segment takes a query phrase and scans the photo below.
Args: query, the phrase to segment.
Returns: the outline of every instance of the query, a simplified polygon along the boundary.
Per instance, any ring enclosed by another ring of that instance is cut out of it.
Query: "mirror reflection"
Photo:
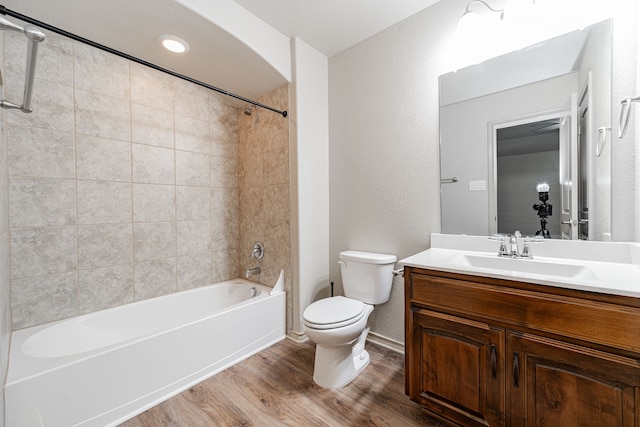
[[[440,77],[441,198],[442,214],[442,232],[487,235],[498,233],[511,234],[518,230],[524,235],[566,239],[610,240],[611,221],[610,184],[610,132],[603,135],[603,129],[610,128],[611,116],[611,21],[607,20],[544,42]]]

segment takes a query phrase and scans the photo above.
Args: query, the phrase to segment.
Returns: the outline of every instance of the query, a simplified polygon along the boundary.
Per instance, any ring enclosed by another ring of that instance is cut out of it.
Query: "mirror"
[[[489,235],[497,233],[513,234],[517,229],[524,235],[544,235],[551,238],[609,240],[611,235],[611,45],[612,23],[608,20],[439,77],[442,233]],[[539,185],[548,185],[548,192],[539,192]]]

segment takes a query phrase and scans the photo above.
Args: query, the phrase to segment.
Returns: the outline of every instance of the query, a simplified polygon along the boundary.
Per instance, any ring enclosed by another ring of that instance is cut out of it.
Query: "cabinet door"
[[[603,427],[607,426],[628,427],[640,425],[637,404],[640,400],[638,362],[632,359],[528,334],[508,333],[507,344],[509,377],[507,395],[511,413],[510,426],[579,426],[583,427],[596,426]]]
[[[504,330],[493,329],[487,324],[427,310],[413,310],[413,337],[414,355],[419,354],[418,375],[412,375],[411,398],[422,404],[429,410],[465,426],[504,426],[504,407],[505,403],[504,378]]]

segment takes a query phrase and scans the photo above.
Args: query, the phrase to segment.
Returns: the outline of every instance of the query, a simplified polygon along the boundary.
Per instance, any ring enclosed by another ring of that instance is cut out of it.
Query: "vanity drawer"
[[[408,299],[414,304],[469,317],[477,317],[510,326],[535,330],[629,351],[640,352],[640,308],[556,294],[553,293],[553,288],[540,286],[545,292],[506,286],[507,281],[501,280],[499,284],[492,284],[490,280],[485,280],[481,283],[447,277],[441,277],[428,274],[421,274],[419,270],[410,269],[407,285]]]

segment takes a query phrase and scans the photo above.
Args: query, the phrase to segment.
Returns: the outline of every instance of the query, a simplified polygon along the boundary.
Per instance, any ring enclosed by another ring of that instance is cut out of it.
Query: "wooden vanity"
[[[553,427],[594,426],[640,426],[640,298],[584,291],[524,282],[405,266],[405,296],[406,394],[429,412],[457,426],[549,426]]]

